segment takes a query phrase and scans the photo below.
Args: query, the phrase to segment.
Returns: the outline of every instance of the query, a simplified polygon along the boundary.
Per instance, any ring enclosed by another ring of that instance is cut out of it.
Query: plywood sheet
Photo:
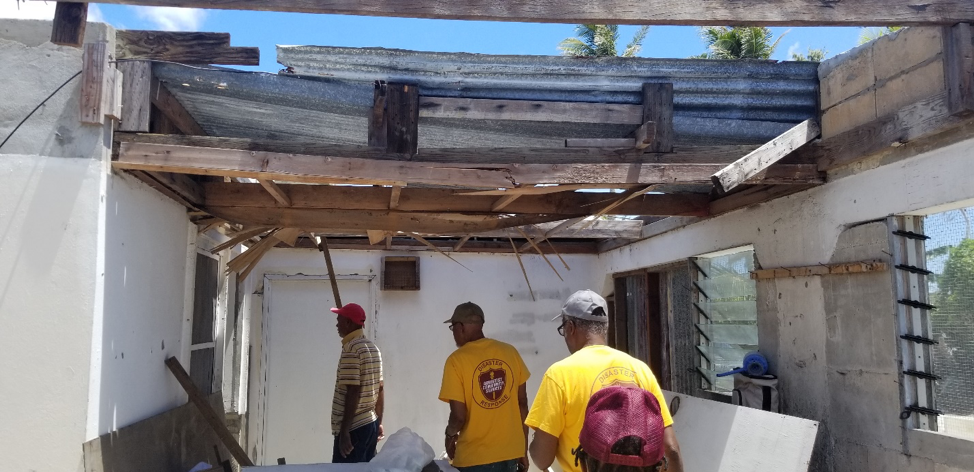
[[[706,400],[666,391],[664,395],[671,407],[678,396],[680,405],[674,417],[674,429],[678,438],[686,470],[701,472],[807,472],[818,428],[816,421]]]

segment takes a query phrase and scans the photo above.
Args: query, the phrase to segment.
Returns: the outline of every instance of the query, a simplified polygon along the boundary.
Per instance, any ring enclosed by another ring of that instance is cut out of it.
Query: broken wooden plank
[[[387,141],[387,151],[394,153],[413,155],[417,153],[418,147],[419,90],[418,86],[408,84],[388,83],[386,93],[386,110],[384,117],[386,121]]]
[[[151,101],[150,97],[151,83],[151,63],[147,61],[118,61],[117,67],[123,76],[121,101],[122,113],[118,127],[119,131],[142,132],[148,132],[150,124]]]
[[[398,209],[400,200],[401,192],[404,185],[392,185],[391,190],[389,204],[389,210]]]
[[[857,262],[796,267],[755,270],[750,273],[750,279],[755,280],[794,277],[802,277],[832,275],[839,275],[863,273],[882,271],[887,271],[889,267],[886,262],[878,261],[863,261]]]
[[[468,239],[459,251],[452,250],[459,240],[457,236],[443,239],[426,239],[431,243],[446,252],[502,254],[512,254],[512,249],[507,238],[492,238],[484,240]],[[334,250],[346,249],[351,250],[376,251],[376,247],[370,244],[368,238],[363,236],[329,235],[329,249]],[[597,240],[592,239],[583,241],[575,240],[568,241],[562,240],[551,241],[559,254],[596,254]],[[408,236],[394,239],[392,246],[386,249],[397,251],[432,251],[432,248]],[[295,247],[314,249],[314,244],[308,239],[300,239]],[[554,254],[548,247],[541,247],[548,254]]]
[[[624,149],[634,149],[636,146],[636,139],[632,138],[571,138],[565,140],[565,148],[601,148]]]
[[[390,234],[390,232],[379,230],[366,230],[366,231],[370,244],[373,245],[377,244],[387,239]]]
[[[471,235],[465,235],[454,245],[453,250],[454,252],[458,252],[471,237]]]
[[[187,394],[190,401],[195,405],[237,463],[241,466],[253,466],[254,464],[240,445],[229,431],[221,417],[208,402],[206,398],[193,383],[192,379],[175,357],[170,357],[164,361],[166,365]]]
[[[509,237],[510,242],[514,253],[521,269],[523,275],[526,282],[533,301],[537,301],[529,280],[526,270],[517,248],[512,238]]]
[[[438,253],[457,263],[457,264],[471,272],[473,271],[455,259],[421,236],[413,232],[408,232],[409,235],[418,241],[426,245]]]
[[[359,187],[320,185],[277,184],[289,196],[292,208],[310,208],[360,210],[387,210],[390,201],[391,187]],[[522,195],[502,208],[504,213],[579,216],[589,213],[591,209],[618,199],[619,193],[566,192],[533,195],[516,192],[523,189],[512,189],[510,196]],[[404,187],[401,191],[397,210],[404,212],[453,212],[490,214],[499,197],[492,195],[470,195],[449,189]],[[652,194],[639,196],[611,210],[607,214],[664,216],[669,215],[683,215],[700,216],[708,214],[709,194]],[[259,211],[279,206],[276,200],[259,185],[244,183],[205,182],[201,183],[206,205],[225,207],[246,207]],[[555,187],[541,187],[538,189],[549,189]]]
[[[479,99],[432,97],[419,97],[420,117],[425,118],[530,121],[588,123],[642,124],[642,107],[637,105],[572,102],[563,102],[520,100]]]
[[[564,221],[542,223],[536,224],[539,230],[544,232],[546,238],[574,238],[597,239],[615,238],[634,239],[639,237],[643,222],[638,220],[599,220],[582,230],[572,227],[582,219],[573,219]],[[516,227],[475,233],[475,237],[520,237]],[[529,230],[531,225],[522,225],[522,229]],[[525,243],[526,247],[530,248],[529,244]]]
[[[337,308],[340,308],[344,306],[341,301],[337,280],[337,276],[335,272],[330,251],[326,237],[312,233],[312,237],[316,242],[317,247],[322,253],[325,259],[326,265],[335,303]]]
[[[630,137],[622,150],[616,146],[568,148],[423,148],[420,156],[422,161],[452,163],[474,162],[485,164],[563,164],[646,163],[695,164],[700,163],[727,164],[735,161],[759,147],[758,145],[724,145],[675,147],[673,153],[639,153],[634,148],[634,141]],[[330,157],[341,157],[399,161],[412,160],[414,156],[386,152],[384,142],[378,147],[370,140],[369,146],[343,145],[314,142],[267,140],[205,136],[189,136],[169,134],[149,134],[115,133],[115,141],[123,142],[172,145],[236,150],[272,152]],[[815,163],[814,159],[803,163]]]
[[[943,32],[945,76],[947,92],[947,107],[950,114],[956,116],[965,116],[974,114],[974,27],[969,23],[961,23],[951,26],[945,27]]]
[[[505,208],[512,203],[524,194],[518,193],[511,193],[513,194],[503,196],[498,199],[491,207],[491,211],[497,212]]]
[[[169,90],[163,83],[153,78],[151,82],[150,97],[152,104],[176,126],[183,133],[189,135],[203,135],[207,134],[192,116]]]
[[[230,47],[230,33],[188,32],[179,32],[136,30],[116,30],[116,59],[139,59],[156,60],[190,64],[244,65],[255,66],[259,65],[259,47]]]
[[[286,192],[272,180],[266,179],[261,179],[257,182],[281,205],[287,207],[291,207],[291,201]]]
[[[673,151],[674,136],[673,123],[673,83],[644,83],[642,88],[643,108],[643,123],[654,122],[654,138],[646,149],[651,152],[668,153]]]
[[[280,180],[308,183],[394,184],[400,182],[462,187],[514,188],[521,185],[595,183],[608,187],[621,184],[691,184],[710,183],[712,174],[725,166],[717,164],[593,164],[589,165],[507,164],[449,164],[413,161],[409,162],[379,163],[368,159],[340,158],[321,159],[315,156],[135,143],[121,143],[118,158],[113,163],[114,168],[159,171],[193,174]],[[781,165],[772,168],[746,182],[756,184],[807,184],[824,182],[814,165]]]
[[[62,2],[58,1],[56,5],[53,21],[53,26],[51,38],[51,42],[58,45],[77,47],[81,47],[84,42],[84,37],[86,28],[88,7],[88,3],[66,2]]]
[[[764,145],[714,174],[712,179],[719,192],[724,193],[738,186],[762,172],[766,171],[769,167],[792,153],[800,147],[817,138],[822,133],[817,121],[809,119],[788,130]]]
[[[82,64],[80,107],[80,119],[81,123],[103,125],[106,112],[105,103],[105,96],[108,91],[109,56],[106,42],[100,41],[84,45]]]
[[[215,254],[224,250],[231,248],[248,240],[255,236],[259,236],[269,231],[274,228],[268,227],[256,227],[254,228],[246,229],[234,235],[232,238],[225,242],[218,245],[210,250],[211,254]]]
[[[217,2],[206,0],[103,0],[104,3],[159,6],[357,15],[495,21],[607,24],[719,26],[726,25],[779,26],[849,26],[948,25],[974,20],[974,7],[969,0],[927,0],[921,4],[914,0],[887,0],[829,1],[823,4],[823,0],[784,0],[772,2],[765,0],[742,0],[729,2],[722,0],[685,1],[674,4],[672,0],[607,0],[596,2],[573,0],[554,2],[538,0],[513,0],[499,3],[491,0],[474,0],[459,2],[448,0],[422,1],[379,0],[367,2],[356,0],[279,0],[271,2],[266,0],[228,0]]]
[[[564,282],[564,280],[560,274],[545,254],[532,238],[527,235],[521,228],[517,228],[518,231],[545,261],[561,281]]]
[[[656,124],[653,122],[646,122],[636,129],[634,134],[635,138],[634,147],[639,150],[644,150],[650,147],[656,138]]]

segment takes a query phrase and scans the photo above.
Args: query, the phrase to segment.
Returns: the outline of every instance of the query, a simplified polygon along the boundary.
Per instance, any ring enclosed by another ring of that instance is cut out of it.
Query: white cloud
[[[102,13],[98,5],[93,3],[89,3],[88,5],[87,22],[106,22]]]
[[[796,42],[790,47],[789,48],[787,54],[787,59],[785,60],[790,60],[793,56],[796,53],[800,53],[800,42]]]
[[[167,31],[199,31],[207,15],[206,11],[201,9],[166,7],[146,7],[138,6],[136,7],[131,7],[138,18],[142,20],[147,21],[156,29]]]
[[[56,3],[52,1],[48,2],[44,2],[24,0],[0,0],[0,18],[33,19],[53,19]]]

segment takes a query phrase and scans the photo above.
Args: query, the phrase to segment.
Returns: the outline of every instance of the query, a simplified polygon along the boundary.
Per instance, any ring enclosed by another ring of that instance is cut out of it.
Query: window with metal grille
[[[749,246],[691,258],[694,283],[696,346],[699,355],[697,369],[702,378],[702,389],[730,395],[733,388],[733,376],[718,377],[715,375],[740,367],[746,353],[758,350],[756,284],[750,277],[750,272],[754,270],[754,250]]]
[[[381,285],[383,290],[420,290],[419,258],[414,256],[390,256],[383,258],[382,283]]]
[[[926,270],[931,272],[926,278],[929,303],[937,308],[929,311],[929,337],[937,343],[929,346],[932,363],[932,373],[938,377],[933,386],[934,406],[941,414],[936,416],[936,430],[942,433],[974,441],[974,240],[971,220],[974,216],[974,206],[960,209],[929,215],[923,218],[923,234],[930,238],[925,241]]]

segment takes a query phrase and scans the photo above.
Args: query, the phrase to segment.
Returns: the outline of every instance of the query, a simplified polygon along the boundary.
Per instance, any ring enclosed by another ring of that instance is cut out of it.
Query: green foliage
[[[701,35],[707,45],[708,52],[695,58],[722,59],[751,59],[766,60],[771,58],[784,34],[774,39],[772,31],[765,27],[702,27]]]
[[[859,41],[860,45],[864,44],[889,34],[893,33],[902,29],[904,27],[896,26],[891,27],[877,28],[863,28],[860,34]]]
[[[814,62],[818,63],[823,61],[828,53],[826,49],[813,49],[809,48],[807,54],[797,53],[792,54],[792,61],[810,62]]]
[[[613,57],[617,56],[628,57],[635,57],[641,49],[642,43],[648,32],[649,26],[642,26],[635,34],[622,53],[618,54],[617,45],[619,34],[617,25],[578,24],[575,29],[577,37],[567,38],[560,43],[558,47],[564,55],[578,57]]]
[[[956,246],[950,248],[941,274],[937,279],[938,291],[935,297],[935,303],[938,307],[938,313],[953,315],[966,315],[974,312],[974,239],[964,239]]]

